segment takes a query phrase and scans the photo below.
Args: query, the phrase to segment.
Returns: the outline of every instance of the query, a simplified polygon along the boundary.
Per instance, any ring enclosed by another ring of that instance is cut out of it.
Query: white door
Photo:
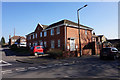
[[[75,40],[73,39],[71,40],[70,41],[70,51],[75,51]]]

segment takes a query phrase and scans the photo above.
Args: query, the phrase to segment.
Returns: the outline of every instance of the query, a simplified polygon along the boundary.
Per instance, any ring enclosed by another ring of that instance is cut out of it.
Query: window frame
[[[85,34],[87,37],[87,30],[85,30]]]
[[[54,35],[54,28],[51,28],[51,35]]]
[[[47,35],[47,31],[44,31],[44,37],[48,36]]]
[[[60,47],[60,38],[58,41],[58,47]]]
[[[59,34],[60,34],[60,27],[57,27],[56,29],[56,33]]]
[[[42,32],[40,32],[40,37],[42,37]]]
[[[55,46],[55,41],[53,40],[51,40],[51,48],[53,48],[54,50]]]

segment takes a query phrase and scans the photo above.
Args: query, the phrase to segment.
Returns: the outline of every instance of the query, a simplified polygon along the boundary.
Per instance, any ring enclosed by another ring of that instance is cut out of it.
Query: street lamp
[[[79,46],[80,58],[82,55],[81,46],[80,33],[80,27],[79,22],[80,24],[79,19],[79,10],[80,10],[88,5],[84,5],[84,6],[78,9],[77,11],[78,23],[78,27],[79,39]]]

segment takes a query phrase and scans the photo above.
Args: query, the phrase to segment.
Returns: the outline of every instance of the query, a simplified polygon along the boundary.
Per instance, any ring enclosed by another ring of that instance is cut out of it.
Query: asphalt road
[[[10,48],[4,48],[2,51],[2,56],[3,56],[2,60],[12,65],[10,65],[2,66],[2,77],[5,78],[111,78],[116,79],[120,78],[120,60],[101,60],[100,61],[99,56],[83,56],[80,58],[75,57],[73,58],[61,59],[57,60],[55,59],[51,59],[47,57],[41,57],[37,58],[33,56],[17,56],[13,55],[16,54],[8,49]],[[7,52],[7,56],[6,54]]]

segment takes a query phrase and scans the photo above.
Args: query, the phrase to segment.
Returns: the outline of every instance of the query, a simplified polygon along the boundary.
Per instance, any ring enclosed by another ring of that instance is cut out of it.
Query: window
[[[30,34],[29,39],[31,39],[31,35]]]
[[[51,48],[54,48],[54,40],[51,40]]]
[[[85,35],[87,35],[87,30],[85,30]]]
[[[36,49],[40,49],[40,47],[36,47]]]
[[[37,42],[35,42],[35,46],[37,46]]]
[[[44,41],[44,47],[46,47],[47,43],[46,45],[46,41]]]
[[[52,27],[51,31],[51,35],[54,35],[54,29]]]
[[[47,35],[47,31],[44,31],[44,37],[48,36]]]
[[[58,40],[58,47],[60,47],[60,40]]]
[[[31,43],[29,43],[29,47],[31,47]]]
[[[36,39],[37,37],[37,32],[36,34]]]
[[[43,45],[43,43],[41,39],[40,44],[42,47]]]
[[[40,37],[42,37],[42,32],[40,32]]]
[[[57,32],[56,30],[57,34],[60,34],[60,27],[57,27]]]
[[[33,35],[33,40],[34,38],[34,33]]]

